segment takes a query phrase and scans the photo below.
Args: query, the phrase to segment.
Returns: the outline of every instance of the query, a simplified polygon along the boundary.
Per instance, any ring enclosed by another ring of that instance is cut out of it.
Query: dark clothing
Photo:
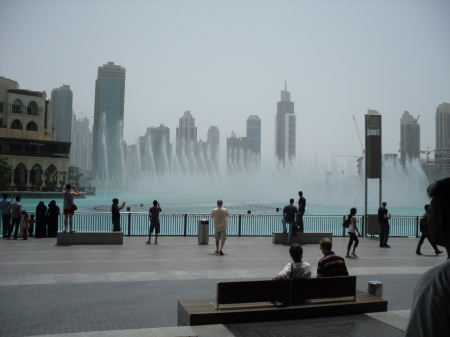
[[[354,245],[355,249],[357,246],[358,248],[359,240],[356,234],[354,233],[349,232],[348,235],[349,233],[350,239],[347,247],[348,249],[349,250],[350,250],[353,243],[354,241],[355,243],[355,247]]]
[[[149,209],[150,219],[152,221],[159,221],[159,216],[160,212],[162,212],[161,208],[156,206],[154,206]]]
[[[387,242],[389,237],[390,227],[388,219],[389,218],[385,218],[385,214],[387,216],[389,211],[385,208],[381,207],[378,210],[378,220],[380,227],[380,233],[379,237],[380,239],[380,247],[383,247],[387,245]]]
[[[11,235],[14,228],[14,239],[17,239],[18,235],[18,231],[20,226],[20,222],[21,218],[12,218],[11,220],[11,224],[9,228],[8,237],[8,239]]]
[[[326,253],[323,258],[319,261],[317,271],[317,277],[324,277],[343,276],[347,276],[349,275],[346,267],[345,260],[341,257],[337,255],[332,251]]]
[[[36,208],[36,222],[35,237],[39,238],[46,237],[47,235],[47,206],[42,202],[40,202]]]
[[[58,218],[60,214],[60,208],[55,204],[49,204],[49,207],[47,212],[48,232],[48,237],[57,237],[58,225]]]
[[[306,202],[306,200],[303,196],[299,198],[298,205],[298,211],[301,212],[305,212]]]
[[[115,205],[113,203],[111,209],[112,215],[113,231],[121,231],[120,224],[120,213],[118,205]]]
[[[425,212],[421,220],[420,229],[422,233],[417,247],[416,252],[420,252],[421,248],[422,245],[425,239],[429,239],[428,240],[432,246],[436,254],[439,254],[440,252],[436,244],[434,244],[431,240],[429,233],[427,224],[428,212]]]
[[[293,206],[295,205],[290,204],[290,205],[285,206],[283,210],[283,214],[285,215],[285,221],[289,223],[295,223],[295,216],[297,212],[297,207]]]
[[[2,233],[4,238],[8,237],[9,227],[10,229],[11,219],[10,214],[2,214],[2,219],[3,233]]]

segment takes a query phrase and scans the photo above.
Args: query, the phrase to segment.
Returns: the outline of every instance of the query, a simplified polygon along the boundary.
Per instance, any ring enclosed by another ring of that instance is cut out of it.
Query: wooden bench
[[[304,232],[302,233],[297,233],[297,235],[292,237],[292,243],[307,244],[319,244],[320,239],[327,237],[332,239],[332,232]],[[278,232],[272,232],[272,244],[287,244],[288,233]]]
[[[123,244],[123,232],[79,232],[71,233],[57,232],[57,245],[88,245],[111,244]]]
[[[178,300],[178,326],[190,325],[221,324],[283,320],[356,314],[372,312],[387,311],[387,301],[363,292],[356,290],[356,276],[303,279],[288,281],[263,280],[256,281],[218,282],[216,300]]]

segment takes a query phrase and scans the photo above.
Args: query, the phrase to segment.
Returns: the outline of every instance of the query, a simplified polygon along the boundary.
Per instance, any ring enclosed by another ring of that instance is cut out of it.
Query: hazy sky
[[[418,117],[421,128],[421,149],[435,149],[435,108],[443,102],[450,102],[450,1],[143,1],[90,1],[0,0],[0,75],[18,81],[21,88],[48,92],[65,84],[70,85],[74,96],[74,111],[79,116],[93,117],[97,67],[111,61],[126,68],[126,83],[124,137],[128,144],[134,144],[138,136],[144,135],[147,127],[163,124],[171,128],[171,139],[175,147],[175,129],[184,111],[190,110],[196,121],[199,139],[205,140],[209,125],[219,126],[222,156],[225,150],[226,138],[233,130],[239,136],[245,136],[246,117],[255,113],[262,119],[262,151],[265,158],[273,157],[276,105],[286,81],[297,116],[297,156],[316,153],[320,156],[341,155],[360,155],[362,151],[352,116],[355,116],[362,137],[364,129],[364,115],[368,109],[378,110],[383,116],[383,153],[398,153],[400,137],[400,118],[405,110]]]

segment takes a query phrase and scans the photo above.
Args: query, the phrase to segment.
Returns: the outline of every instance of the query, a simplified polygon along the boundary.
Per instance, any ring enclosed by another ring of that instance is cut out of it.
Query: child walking
[[[23,240],[27,240],[28,236],[28,232],[29,222],[28,215],[26,211],[23,211],[22,214],[20,222],[20,225],[22,229],[23,235]]]

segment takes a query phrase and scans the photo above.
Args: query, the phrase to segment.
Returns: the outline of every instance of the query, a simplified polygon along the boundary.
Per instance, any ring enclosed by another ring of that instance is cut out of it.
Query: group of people
[[[60,209],[55,200],[51,200],[47,207],[42,200],[37,205],[35,213],[30,215],[23,209],[20,196],[15,196],[15,201],[8,199],[8,194],[3,194],[3,198],[0,202],[0,212],[2,216],[3,232],[3,238],[9,239],[13,234],[13,238],[17,240],[20,235],[26,241],[28,236],[37,238],[50,237],[56,237],[58,230],[58,218],[60,214]],[[73,226],[73,217],[75,208],[73,200],[74,196],[79,196],[80,194],[76,187],[67,183],[63,196],[64,232],[67,232],[69,225],[70,233],[74,233]]]
[[[303,191],[298,191],[299,198],[298,203],[298,207],[294,206],[294,199],[292,198],[290,199],[289,204],[284,207],[283,212],[282,220],[283,228],[283,233],[288,233],[287,245],[291,245],[293,236],[296,236],[297,232],[303,232],[304,230],[303,216],[305,212],[306,200],[303,196]],[[289,225],[289,232],[287,226],[287,225]]]

